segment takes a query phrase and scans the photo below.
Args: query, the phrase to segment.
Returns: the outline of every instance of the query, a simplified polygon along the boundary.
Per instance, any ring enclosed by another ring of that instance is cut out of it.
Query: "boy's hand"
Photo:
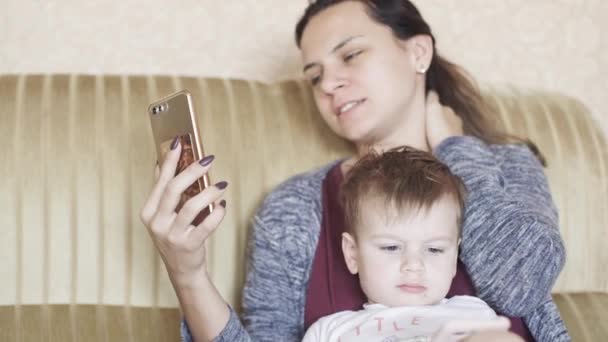
[[[468,338],[473,338],[477,333],[488,332],[507,332],[510,326],[510,321],[505,317],[498,317],[500,318],[489,320],[452,320],[445,323],[433,336],[431,340],[433,342],[448,342],[463,341]]]

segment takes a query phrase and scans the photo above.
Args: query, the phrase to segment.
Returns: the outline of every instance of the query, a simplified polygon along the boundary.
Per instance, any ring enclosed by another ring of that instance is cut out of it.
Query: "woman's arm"
[[[288,265],[289,256],[282,253],[281,243],[284,233],[271,228],[256,216],[249,244],[249,255],[246,281],[243,291],[243,324],[238,318],[235,312],[230,308],[229,320],[223,324],[224,328],[213,341],[220,342],[276,341],[280,337],[282,341],[300,341],[302,334],[302,301],[298,295],[300,291],[294,290],[294,286],[301,286],[300,282],[293,277],[297,270],[295,266],[290,272]],[[196,322],[188,317],[210,317],[216,316],[218,320],[224,314],[220,312],[215,313],[199,312],[192,310],[191,316],[185,311],[185,320],[182,326],[182,336],[184,341],[193,341],[191,334],[191,327],[186,322]],[[210,291],[200,291],[192,294],[194,298],[200,298],[201,302],[205,302]],[[204,293],[204,298],[198,295]]]
[[[546,299],[565,262],[565,249],[559,233],[557,215],[541,165],[527,147],[511,145],[491,147],[476,138],[468,136],[455,136],[445,140],[434,150],[437,157],[447,164],[453,173],[461,177],[468,191],[463,229],[463,239],[461,249],[461,259],[465,264],[480,297],[499,311],[510,316],[523,317],[529,314]]]
[[[281,224],[274,222],[263,222],[257,217],[249,247],[250,252],[246,282],[243,291],[243,320],[251,336],[255,336],[254,341],[276,341],[279,336],[281,341],[300,341],[303,333],[303,289],[305,282],[304,275],[305,271],[298,259],[308,258],[295,249],[287,253],[289,247],[294,241],[287,241],[291,224],[287,223]]]
[[[311,172],[294,177],[281,185],[270,194],[254,219],[252,232],[248,247],[249,253],[247,276],[243,294],[243,321],[254,341],[300,341],[304,333],[304,315],[306,288],[313,258],[318,240],[321,221],[321,190],[323,181],[328,171],[334,165],[331,164]]]
[[[308,278],[308,274],[316,246],[320,224],[320,193],[323,176],[328,171],[324,168],[314,173],[294,177],[277,188],[268,196],[254,219],[248,245],[248,265],[245,285],[243,291],[243,305],[242,323],[231,308],[226,326],[213,341],[278,341],[300,341],[304,332],[304,296]],[[181,330],[185,341],[191,341],[188,326],[184,323]]]
[[[293,288],[302,285],[294,276],[297,271],[296,265],[290,271],[288,265],[289,256],[282,253],[281,242],[285,238],[276,225],[271,228],[256,216],[249,244],[248,266],[245,286],[243,290],[243,324],[238,318],[235,312],[230,308],[229,320],[220,326],[224,327],[213,341],[220,342],[276,341],[279,336],[282,341],[300,341],[302,334],[302,302],[298,291]],[[184,341],[194,341],[191,336],[193,322],[201,317],[214,317],[219,320],[223,316],[223,312],[199,312],[192,309],[190,317],[184,308],[185,320],[182,325],[182,336]],[[199,299],[202,305],[193,307],[205,307],[210,291],[192,291],[192,298]]]
[[[551,295],[547,295],[543,302],[536,308],[533,313],[525,317],[525,322],[533,336],[539,341],[564,342],[571,342],[571,338],[568,333],[567,329],[560,316],[559,310]],[[553,327],[548,330],[547,327]]]
[[[227,182],[221,182],[209,187],[187,200],[176,214],[176,210],[183,194],[190,185],[207,173],[213,160],[213,156],[208,156],[197,162],[193,163],[177,175],[175,175],[181,152],[180,140],[176,138],[172,142],[171,149],[166,155],[165,160],[158,170],[155,184],[140,213],[140,218],[145,225],[163,261],[186,318],[193,323],[193,334],[198,341],[212,340],[221,330],[229,317],[229,311],[224,301],[207,276],[205,254],[205,241],[217,228],[223,219],[225,212],[225,202],[221,199],[227,187]],[[194,222],[199,213],[213,203],[217,206],[215,210],[205,217],[203,221],[195,226]]]
[[[211,281],[208,275],[203,275],[201,280],[197,282],[196,286],[184,287],[181,288],[175,287],[176,292],[184,317],[181,328],[183,341],[246,341],[246,339],[239,340],[235,339],[223,339],[231,333],[238,334],[240,329],[226,329],[232,325],[238,325],[238,319],[227,305]],[[190,326],[186,322],[192,322]]]

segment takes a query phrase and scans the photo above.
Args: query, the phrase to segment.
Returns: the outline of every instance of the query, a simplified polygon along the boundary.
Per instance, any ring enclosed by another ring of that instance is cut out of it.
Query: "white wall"
[[[293,41],[293,27],[308,0],[150,0],[146,1],[4,0],[0,14],[0,73],[40,72],[45,73],[147,73],[242,77],[268,81],[300,76],[299,56]],[[441,51],[468,69],[483,83],[509,83],[524,87],[558,91],[578,97],[592,109],[594,115],[608,133],[608,114],[606,110],[608,89],[608,34],[608,2],[604,0],[417,0],[418,5],[435,31]]]

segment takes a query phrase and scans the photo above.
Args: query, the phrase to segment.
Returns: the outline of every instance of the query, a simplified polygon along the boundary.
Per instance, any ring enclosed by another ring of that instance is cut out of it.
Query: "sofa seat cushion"
[[[123,341],[127,342],[140,341],[179,341],[179,323],[181,316],[178,308],[151,308],[85,305],[26,305],[21,307],[9,306],[0,306],[0,341],[46,341],[50,342],[79,341]],[[553,295],[573,341],[608,341],[608,325],[603,323],[608,321],[608,293],[560,293]]]
[[[21,306],[0,306],[0,341],[20,341],[27,342],[31,341],[64,342],[76,341],[131,342],[148,341],[152,342],[179,341],[179,324],[181,317],[180,309],[174,308],[150,308],[102,305],[25,305]]]
[[[562,317],[565,322],[568,331],[573,341],[608,341],[608,304],[608,293],[560,293],[552,295],[559,308]]]

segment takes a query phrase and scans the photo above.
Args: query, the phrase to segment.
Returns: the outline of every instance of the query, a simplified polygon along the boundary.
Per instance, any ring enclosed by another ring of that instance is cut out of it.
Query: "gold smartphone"
[[[174,139],[178,136],[181,146],[181,152],[175,175],[181,172],[194,162],[197,162],[204,157],[204,154],[198,128],[191,93],[187,90],[183,90],[152,103],[148,108],[148,112],[156,147],[158,161],[162,165],[166,155],[169,150]],[[209,177],[206,173],[202,178],[193,183],[181,196],[176,212],[180,210],[186,201],[199,193],[210,184]],[[199,213],[192,224],[196,226],[208,215],[213,211],[213,204]]]

